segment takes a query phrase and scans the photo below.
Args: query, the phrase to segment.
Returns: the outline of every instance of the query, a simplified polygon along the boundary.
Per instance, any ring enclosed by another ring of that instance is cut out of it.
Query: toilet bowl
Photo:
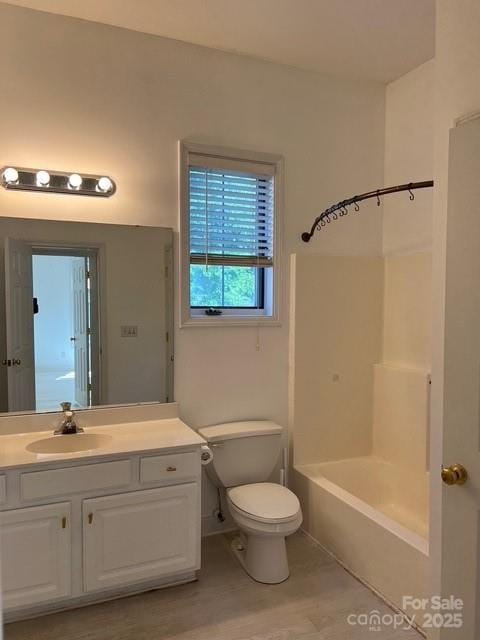
[[[302,513],[298,499],[288,488],[272,483],[256,483],[227,489],[227,499],[229,510],[235,523],[244,535],[240,538],[233,541],[232,548],[247,573],[258,582],[273,584],[282,582],[288,578],[289,572],[285,538],[297,531],[302,522]]]
[[[287,487],[267,481],[273,473],[280,454],[283,430],[281,426],[269,421],[246,421],[212,426],[199,429],[200,435],[205,438],[213,452],[213,460],[206,468],[208,476],[217,487],[226,489],[228,509],[240,532],[240,536],[233,541],[232,548],[247,573],[256,581],[273,584],[287,580],[289,573],[285,539],[301,526],[302,514],[298,499]]]

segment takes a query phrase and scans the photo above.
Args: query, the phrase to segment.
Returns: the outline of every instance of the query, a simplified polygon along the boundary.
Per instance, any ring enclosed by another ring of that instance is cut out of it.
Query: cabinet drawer
[[[145,457],[141,459],[140,468],[140,481],[143,483],[157,482],[166,480],[171,481],[190,479],[194,478],[199,474],[200,466],[200,460],[197,453],[187,453],[157,456]]]
[[[93,464],[35,472],[21,474],[21,500],[27,500],[59,496],[101,489],[128,486],[131,482],[131,464],[129,460],[122,460],[105,463]]]

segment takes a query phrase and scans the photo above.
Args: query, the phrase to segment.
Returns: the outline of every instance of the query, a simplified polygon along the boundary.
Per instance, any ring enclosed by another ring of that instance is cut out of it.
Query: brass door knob
[[[456,484],[461,485],[465,483],[468,477],[467,470],[460,464],[454,464],[447,467],[442,467],[441,473],[441,477],[443,482],[448,485],[454,485]]]

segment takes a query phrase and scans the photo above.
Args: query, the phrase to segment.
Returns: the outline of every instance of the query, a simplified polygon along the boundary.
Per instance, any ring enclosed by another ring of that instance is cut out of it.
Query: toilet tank
[[[281,446],[282,427],[270,421],[245,421],[215,425],[199,429],[199,434],[207,441],[213,452],[213,461],[206,467],[207,473],[216,486],[231,487],[240,485],[267,481],[275,467],[279,457]]]

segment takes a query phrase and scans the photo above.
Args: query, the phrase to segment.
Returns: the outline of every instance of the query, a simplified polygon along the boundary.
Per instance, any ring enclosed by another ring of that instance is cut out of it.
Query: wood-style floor
[[[421,636],[412,630],[394,630],[391,626],[373,630],[366,626],[351,626],[347,620],[348,616],[378,610],[381,615],[391,613],[384,603],[343,569],[304,534],[298,533],[287,539],[291,574],[287,581],[279,585],[269,586],[256,583],[246,575],[230,552],[228,539],[223,536],[209,537],[203,541],[203,567],[196,583],[151,592],[114,601],[7,625],[5,632],[5,640],[347,640],[421,640]]]

